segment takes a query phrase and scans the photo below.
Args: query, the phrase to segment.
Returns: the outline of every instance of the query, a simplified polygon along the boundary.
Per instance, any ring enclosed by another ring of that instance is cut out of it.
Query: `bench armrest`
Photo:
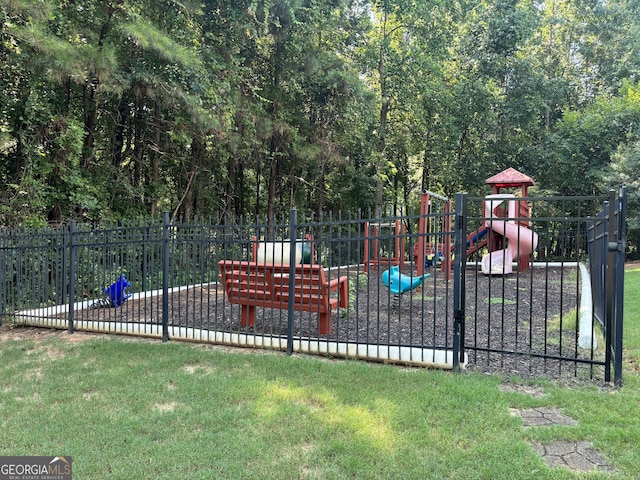
[[[328,293],[338,291],[339,304],[342,309],[348,307],[348,276],[342,276],[331,280],[328,284]]]

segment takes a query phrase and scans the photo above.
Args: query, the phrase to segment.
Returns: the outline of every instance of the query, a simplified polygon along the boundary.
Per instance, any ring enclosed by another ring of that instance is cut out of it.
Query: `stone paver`
[[[523,426],[527,427],[532,426],[570,425],[577,425],[577,421],[555,409],[544,407],[521,410],[515,409],[510,409],[513,416],[520,416],[523,421]]]
[[[545,445],[539,444],[532,445],[535,451],[542,456],[550,467],[564,467],[578,471],[590,471],[594,470],[605,471],[613,471],[613,469],[599,453],[593,449],[591,443],[583,441],[581,442],[556,441]]]
[[[578,442],[557,441],[546,444],[532,444],[533,448],[547,463],[551,467],[562,467],[577,471],[592,471],[596,470],[606,472],[614,471],[613,467],[592,447],[591,443],[584,441]],[[510,408],[511,415],[521,417],[524,427],[542,427],[556,425],[565,425],[570,426],[579,424],[576,420],[556,409],[544,407],[539,407],[528,409],[522,409]],[[536,397],[544,396],[543,390],[536,387],[528,387],[533,390],[529,392],[520,386],[513,388],[506,384],[501,390],[530,394]]]

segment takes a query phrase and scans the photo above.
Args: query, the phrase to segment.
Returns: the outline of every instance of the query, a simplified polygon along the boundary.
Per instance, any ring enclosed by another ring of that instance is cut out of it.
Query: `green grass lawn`
[[[626,272],[624,388],[617,390],[595,386],[571,388],[540,381],[547,395],[539,398],[499,389],[501,378],[474,373],[460,374],[351,361],[328,361],[313,357],[295,357],[266,353],[239,353],[175,342],[137,341],[110,336],[78,342],[79,335],[31,335],[16,341],[0,330],[0,455],[73,455],[74,479],[428,479],[499,479],[640,478],[640,270]],[[574,473],[562,468],[549,468],[529,445],[553,440],[588,441],[615,467],[615,474]],[[509,408],[556,407],[577,420],[579,425],[524,429],[520,418],[509,415]]]

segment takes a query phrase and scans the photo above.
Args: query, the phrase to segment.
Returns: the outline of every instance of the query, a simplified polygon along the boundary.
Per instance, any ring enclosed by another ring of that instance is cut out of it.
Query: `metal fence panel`
[[[487,198],[469,198],[468,230],[480,229],[484,226],[489,229],[486,249],[468,258],[465,348],[470,351],[471,363],[484,365],[484,370],[493,370],[519,375],[538,375],[555,376],[567,374],[589,378],[594,376],[608,381],[609,349],[596,340],[606,336],[612,329],[603,322],[606,316],[603,305],[611,306],[613,302],[606,298],[605,275],[607,268],[600,262],[607,257],[606,248],[590,243],[591,237],[601,237],[606,244],[608,234],[605,227],[593,226],[601,216],[604,197],[572,197],[516,198],[496,198],[501,204],[501,214],[493,215],[495,204],[487,204]],[[592,280],[589,292],[593,297],[594,310],[585,321],[583,284]],[[588,263],[595,274],[584,279],[579,267],[584,262]],[[588,329],[591,342],[581,346],[581,329]],[[593,330],[597,336],[590,337]],[[524,203],[528,208],[520,209]]]
[[[423,197],[419,211],[374,215],[357,214],[299,217],[295,210],[271,223],[259,218],[181,220],[133,221],[100,226],[74,225],[67,227],[3,231],[0,237],[0,318],[13,317],[17,323],[155,336],[166,341],[171,338],[379,360],[529,375],[608,376],[609,359],[614,361],[616,383],[621,376],[622,288],[623,263],[625,198],[622,191],[608,200],[614,208],[601,213],[604,197],[474,198],[457,194],[454,209],[448,199],[432,194]],[[247,273],[244,297],[257,299],[255,309],[231,300],[218,266],[223,261],[271,264],[320,264],[307,288],[296,280],[295,268],[264,270],[260,285]],[[585,348],[579,342],[584,278],[578,267],[583,262],[590,264],[594,310],[589,326],[605,330],[607,350],[597,349],[595,340]],[[104,301],[105,293],[123,274],[133,295],[116,308]],[[313,281],[327,289],[327,295],[321,294]],[[274,283],[268,275],[287,276]],[[335,285],[346,287],[346,293],[336,293]]]

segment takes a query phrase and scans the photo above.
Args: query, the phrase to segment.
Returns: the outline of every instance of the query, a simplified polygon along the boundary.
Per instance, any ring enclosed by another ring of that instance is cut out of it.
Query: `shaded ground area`
[[[519,274],[489,277],[473,269],[466,271],[466,303],[464,336],[470,369],[528,377],[572,378],[603,378],[602,366],[576,363],[570,359],[586,360],[597,359],[601,353],[577,348],[577,323],[579,279],[575,268],[533,268]],[[370,343],[385,345],[424,346],[431,348],[451,348],[453,340],[453,282],[445,279],[442,270],[432,270],[432,275],[421,286],[398,297],[390,294],[388,288],[381,282],[381,271],[372,271],[368,274],[352,268],[329,273],[330,278],[337,275],[350,275],[350,300],[348,309],[339,309],[333,316],[333,331],[326,338],[343,342]],[[170,295],[167,300],[169,324],[222,331],[286,336],[288,319],[285,309],[257,309],[255,326],[247,328],[240,327],[240,307],[228,302],[220,284],[192,287]],[[150,296],[128,301],[121,308],[96,308],[75,312],[75,320],[161,323],[164,308],[162,296]],[[294,312],[294,336],[317,338],[317,315],[309,312]]]

